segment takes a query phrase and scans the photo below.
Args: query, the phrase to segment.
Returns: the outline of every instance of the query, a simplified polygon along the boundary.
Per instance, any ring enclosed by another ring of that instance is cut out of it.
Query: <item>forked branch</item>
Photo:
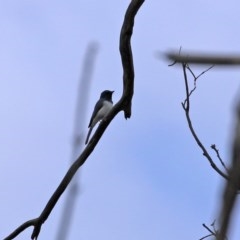
[[[217,235],[217,230],[215,228],[215,220],[211,225],[212,229],[205,224],[202,224],[202,226],[210,233],[205,236],[199,239],[200,240],[202,240],[213,236],[216,237]]]
[[[187,63],[182,63],[182,67],[184,78],[185,87],[186,97],[184,101],[182,102],[182,106],[185,112],[186,117],[189,128],[192,135],[197,144],[200,148],[202,150],[203,154],[209,162],[212,168],[221,176],[227,180],[229,180],[229,178],[228,174],[222,171],[215,163],[205,147],[199,138],[193,126],[190,115],[190,97],[192,94],[196,89],[196,82],[199,78],[201,76],[212,68],[213,66],[210,67],[206,70],[201,73],[197,76],[195,75]],[[187,69],[193,77],[194,81],[194,86],[192,90],[189,89],[189,85],[188,80]]]

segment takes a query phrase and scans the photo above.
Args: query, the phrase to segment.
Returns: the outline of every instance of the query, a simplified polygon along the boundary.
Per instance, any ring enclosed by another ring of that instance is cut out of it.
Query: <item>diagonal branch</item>
[[[46,205],[39,217],[26,222],[19,227],[3,240],[10,240],[14,238],[27,228],[31,226],[34,226],[33,232],[31,238],[36,240],[40,232],[42,224],[46,221],[54,207],[65,190],[71,181],[78,169],[82,166],[94,149],[108,126],[113,119],[119,112],[123,110],[125,114],[125,118],[129,118],[131,115],[131,101],[133,96],[134,88],[134,70],[131,47],[130,41],[131,39],[134,23],[134,19],[139,9],[144,2],[144,0],[132,0],[130,3],[125,16],[121,32],[120,39],[120,51],[122,59],[123,71],[123,93],[121,98],[115,105],[106,117],[100,124],[88,145],[86,147],[81,154],[68,170],[66,174]]]

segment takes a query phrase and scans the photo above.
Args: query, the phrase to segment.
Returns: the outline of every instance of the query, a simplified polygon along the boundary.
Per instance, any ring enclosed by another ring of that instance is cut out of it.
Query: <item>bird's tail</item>
[[[93,127],[90,127],[88,132],[87,137],[85,142],[85,146],[87,144],[92,131]]]

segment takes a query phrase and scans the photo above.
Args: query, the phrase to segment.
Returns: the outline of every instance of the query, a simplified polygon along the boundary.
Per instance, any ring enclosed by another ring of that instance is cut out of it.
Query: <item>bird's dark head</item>
[[[100,98],[103,99],[110,100],[111,102],[112,98],[112,94],[115,92],[113,91],[106,90],[102,92]]]

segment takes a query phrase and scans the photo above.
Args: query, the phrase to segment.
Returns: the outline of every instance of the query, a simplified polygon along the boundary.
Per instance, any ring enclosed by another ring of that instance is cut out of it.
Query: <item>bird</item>
[[[106,90],[102,92],[99,99],[95,105],[90,121],[88,127],[89,129],[85,143],[86,144],[87,144],[92,131],[92,130],[96,124],[106,116],[112,108],[113,106],[112,95],[114,92],[115,91]]]

